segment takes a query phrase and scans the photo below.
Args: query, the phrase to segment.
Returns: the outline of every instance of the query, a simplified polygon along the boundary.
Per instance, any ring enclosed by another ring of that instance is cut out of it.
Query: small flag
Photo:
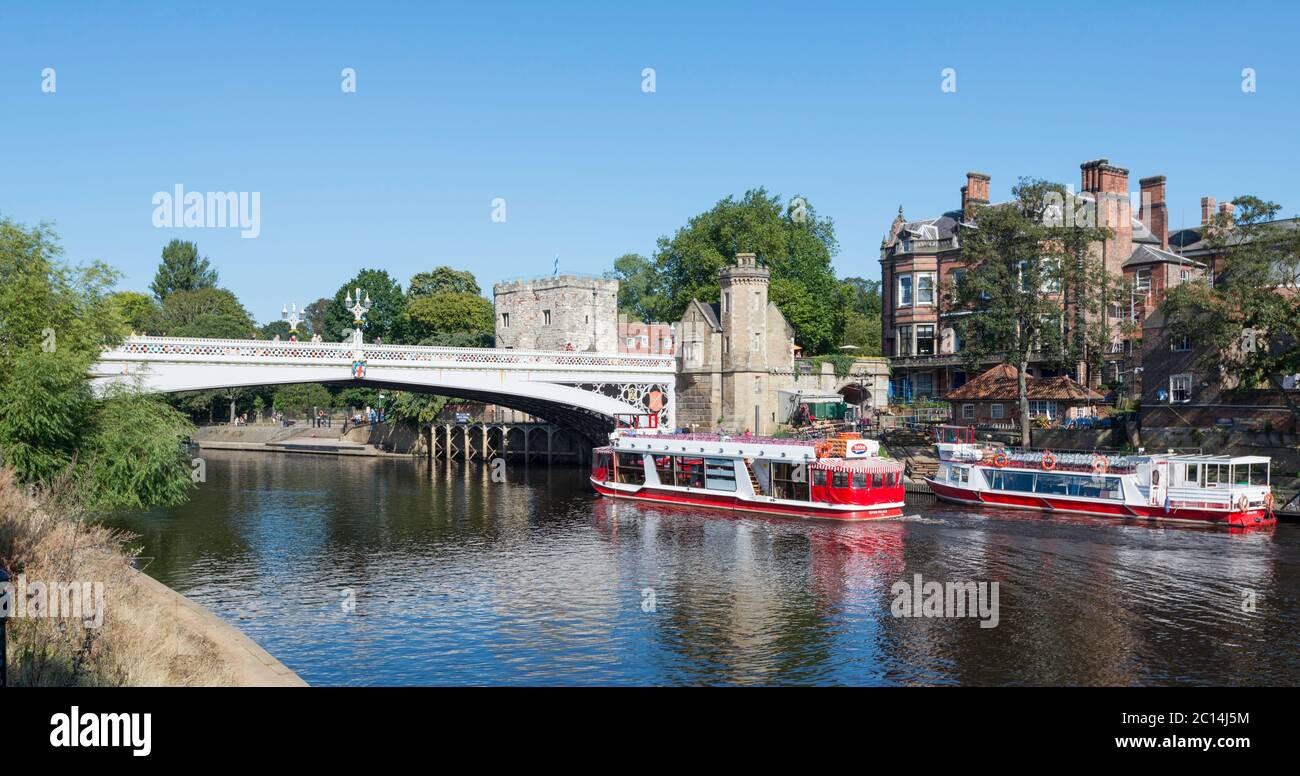
[[[559,257],[557,252],[554,260],[553,275],[558,275],[558,265]]]

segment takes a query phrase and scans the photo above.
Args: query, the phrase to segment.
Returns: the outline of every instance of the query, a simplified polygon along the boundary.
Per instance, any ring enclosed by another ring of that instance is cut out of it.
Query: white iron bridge
[[[415,391],[482,401],[517,409],[580,432],[597,442],[620,421],[673,429],[675,364],[672,356],[363,344],[355,342],[327,343],[133,336],[115,348],[106,349],[91,373],[100,392],[113,382],[126,382],[149,392],[178,392],[299,383],[313,383]]]

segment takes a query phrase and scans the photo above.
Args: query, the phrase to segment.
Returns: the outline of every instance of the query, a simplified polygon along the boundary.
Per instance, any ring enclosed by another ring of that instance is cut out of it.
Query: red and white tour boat
[[[641,435],[632,430],[611,433],[611,445],[594,450],[590,481],[599,494],[613,498],[800,517],[845,520],[868,520],[901,516],[904,501],[903,466],[897,461],[879,457],[879,442],[846,435],[823,441],[703,434],[673,434]]]
[[[1014,451],[975,441],[973,428],[962,426],[939,426],[933,431],[940,464],[934,477],[925,479],[939,499],[954,503],[1090,515],[1126,519],[1146,519],[1241,527],[1276,524],[1270,487],[1270,461],[1269,457],[1171,454],[1055,453],[1048,451]]]

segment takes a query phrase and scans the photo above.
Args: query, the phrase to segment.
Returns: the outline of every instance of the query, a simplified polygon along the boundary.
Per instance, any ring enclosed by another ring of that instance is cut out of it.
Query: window
[[[916,303],[919,305],[932,305],[934,302],[934,293],[935,277],[933,273],[919,273],[916,277]]]
[[[1140,294],[1145,294],[1150,291],[1151,281],[1151,274],[1149,269],[1142,269],[1135,272],[1134,285],[1134,291]]]
[[[852,476],[853,487],[856,489],[866,489],[868,486],[868,476],[866,472],[854,472]]]
[[[510,313],[502,313],[502,321],[504,329],[510,326]]]
[[[654,456],[654,465],[658,478],[659,483],[665,485],[672,485],[674,480],[673,469],[673,456],[665,456]]]
[[[1190,343],[1190,338],[1188,335],[1178,336],[1171,336],[1171,350],[1178,352],[1186,352],[1191,350]]]
[[[933,396],[934,392],[934,381],[932,372],[918,372],[915,377],[916,386],[915,391],[916,396],[921,397]]]
[[[1190,277],[1190,270],[1180,270],[1180,282],[1187,282]]]
[[[621,483],[641,485],[645,482],[643,454],[623,453],[617,453],[617,481]]]
[[[959,290],[967,274],[967,270],[963,269],[953,270],[951,274],[951,279],[954,290]]]
[[[729,307],[729,292],[725,292],[722,295],[722,299],[721,310],[724,314],[728,311]]]
[[[812,484],[816,487],[824,487],[827,483],[826,471],[823,469],[812,469]]]
[[[963,404],[961,410],[961,417],[965,420],[973,420],[975,417],[975,404]]]
[[[913,327],[908,325],[898,327],[898,356],[911,356],[913,353]]]
[[[1045,417],[1049,419],[1053,418],[1057,416],[1057,401],[1031,400],[1028,402],[1030,417]]]
[[[763,336],[762,332],[755,331],[751,333],[751,339],[750,352],[761,352],[763,349]]]
[[[1040,261],[1041,285],[1043,293],[1052,294],[1059,293],[1061,289],[1060,282],[1060,264],[1059,259],[1052,257],[1044,258]]]
[[[551,310],[543,310],[543,325],[551,325]]]
[[[848,473],[841,471],[832,471],[831,483],[833,488],[848,488]]]
[[[911,306],[913,303],[912,283],[913,279],[911,274],[904,274],[899,276],[898,281],[898,306]]]
[[[955,482],[965,483],[969,482],[969,475],[970,471],[969,467],[953,465],[950,470],[949,480]]]
[[[1031,280],[1029,276],[1029,262],[1023,260],[1017,263],[1017,267],[1020,289],[1023,292],[1029,292],[1031,289]]]
[[[1170,376],[1170,403],[1183,403],[1190,402],[1192,395],[1192,382],[1191,375],[1187,374]]]
[[[922,324],[916,326],[916,355],[934,355],[935,351],[935,326]]]
[[[675,455],[676,485],[682,487],[704,488],[705,484],[704,459],[696,458]]]
[[[732,459],[705,459],[706,475],[706,486],[710,489],[725,491],[735,491],[736,487],[734,463]]]
[[[1004,405],[999,403],[990,405],[990,417],[995,420],[1004,419]]]
[[[763,395],[763,385],[761,376],[755,376],[754,381],[754,391],[755,395]]]

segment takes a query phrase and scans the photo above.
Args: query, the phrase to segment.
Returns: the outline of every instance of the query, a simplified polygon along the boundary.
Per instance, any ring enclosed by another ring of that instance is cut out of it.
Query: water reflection
[[[1011,513],[994,515],[947,507],[923,508],[914,520],[843,524],[696,512],[686,507],[636,505],[595,498],[578,469],[513,469],[506,483],[492,484],[487,467],[391,460],[210,452],[207,482],[185,507],[117,517],[114,523],[139,534],[150,573],[229,619],[313,684],[938,684],[1296,683],[1300,532],[1291,524],[1250,536]],[[892,617],[891,586],[918,573],[928,580],[999,582],[998,627],[980,629],[978,619]],[[1255,591],[1256,612],[1243,611],[1244,591]]]

